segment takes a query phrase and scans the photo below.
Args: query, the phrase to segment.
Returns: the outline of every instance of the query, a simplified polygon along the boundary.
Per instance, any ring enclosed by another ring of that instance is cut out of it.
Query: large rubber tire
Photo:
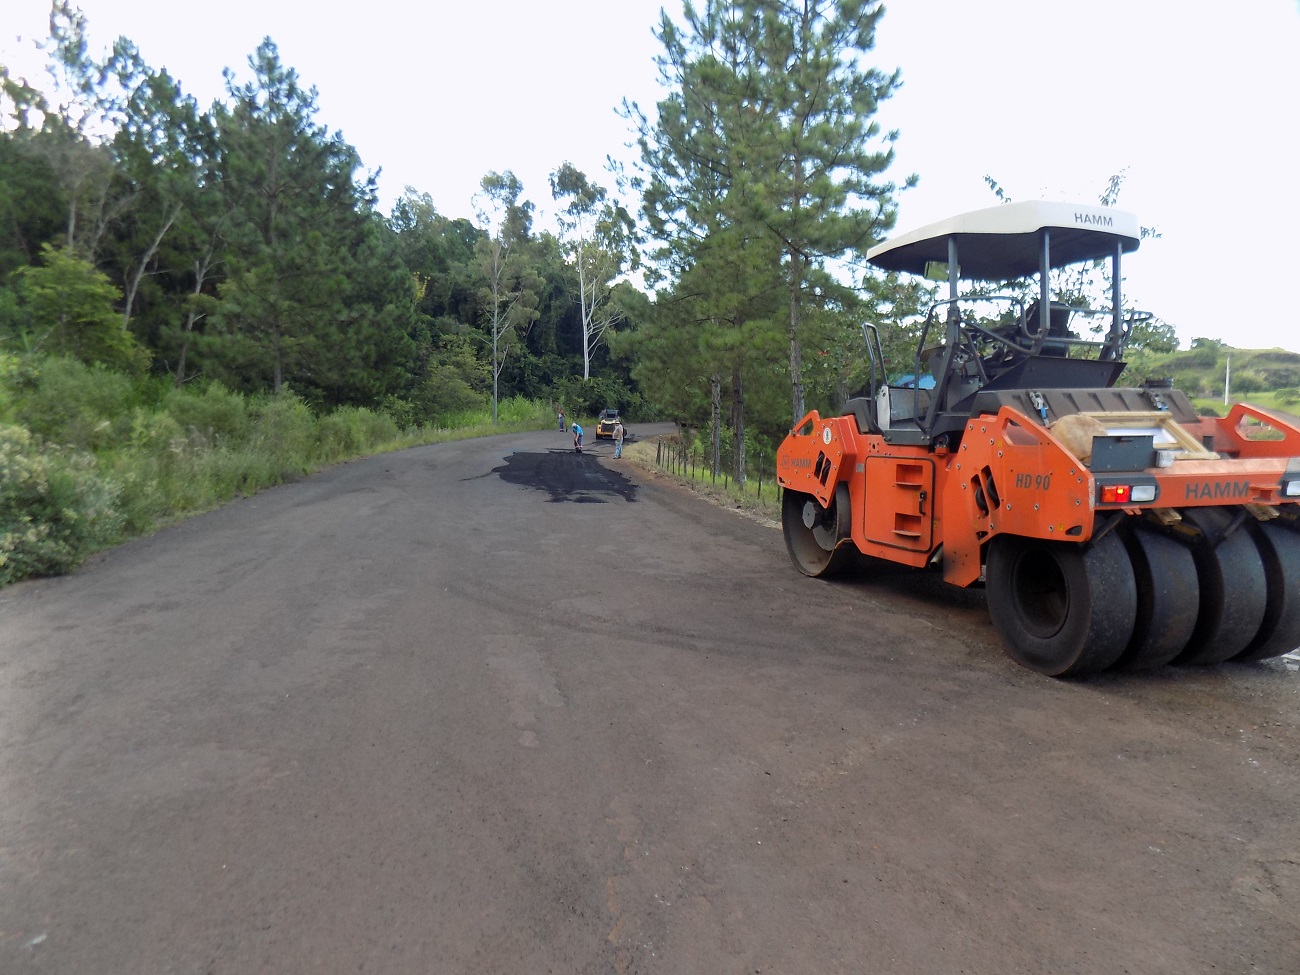
[[[1300,647],[1300,534],[1287,528],[1271,523],[1248,524],[1265,568],[1267,595],[1264,619],[1253,641],[1232,659],[1238,662],[1252,662],[1286,654]]]
[[[990,543],[986,568],[987,600],[991,618],[1002,637],[1008,654],[1022,666],[1052,677],[1080,676],[1096,673],[1114,664],[1124,653],[1134,629],[1137,607],[1137,590],[1132,567],[1123,542],[1112,532],[1088,545],[1000,535]]]
[[[782,505],[782,526],[788,552],[793,563],[803,574],[813,577],[830,577],[842,573],[852,564],[855,548],[848,539],[851,533],[848,488],[841,484],[837,488],[830,507],[823,509],[815,497],[788,489],[784,491]]]
[[[1132,563],[1137,590],[1137,610],[1135,627],[1128,646],[1116,665],[1124,668],[1141,669],[1160,667],[1173,661],[1185,648],[1195,629],[1199,614],[1200,593],[1195,558],[1187,545],[1151,531],[1134,526],[1121,534]]]
[[[1268,595],[1264,563],[1250,532],[1241,526],[1224,536],[1234,520],[1236,509],[1216,508],[1186,508],[1181,511],[1184,522],[1199,529],[1200,535],[1193,545],[1200,589],[1200,608],[1196,627],[1185,649],[1173,662],[1182,665],[1211,665],[1225,662],[1240,653],[1253,642],[1264,621]]]

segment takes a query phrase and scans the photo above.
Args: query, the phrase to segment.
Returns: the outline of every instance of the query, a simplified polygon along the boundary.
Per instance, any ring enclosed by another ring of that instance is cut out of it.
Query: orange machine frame
[[[1242,503],[1271,506],[1296,501],[1282,495],[1283,475],[1300,470],[1300,428],[1291,418],[1239,403],[1223,418],[1211,418],[1181,428],[1200,441],[1212,436],[1215,452],[1134,473],[1147,483],[1156,482],[1156,500],[1144,503],[1106,504],[1099,501],[1096,477],[1049,429],[1010,406],[969,420],[957,450],[887,443],[882,435],[861,433],[853,416],[824,417],[812,410],[800,420],[778,452],[777,476],[781,487],[814,496],[823,507],[829,506],[839,483],[849,488],[852,542],[863,554],[917,567],[940,561],[945,581],[966,587],[981,579],[983,546],[996,534],[1007,533],[1042,539],[1082,543],[1092,538],[1097,513],[1112,510],[1136,515],[1146,510]],[[1241,430],[1246,420],[1268,427],[1268,438],[1247,438]]]

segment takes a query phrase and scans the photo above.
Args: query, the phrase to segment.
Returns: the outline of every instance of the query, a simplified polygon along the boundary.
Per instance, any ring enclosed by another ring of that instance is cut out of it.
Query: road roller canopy
[[[955,243],[960,280],[1004,282],[1040,273],[1044,254],[1048,253],[1050,269],[1115,256],[1118,249],[1129,253],[1139,248],[1140,228],[1135,215],[1107,207],[1056,202],[1033,201],[1007,204],[961,214],[897,236],[868,250],[867,261],[883,270],[907,272],[941,280],[948,279],[949,241]]]

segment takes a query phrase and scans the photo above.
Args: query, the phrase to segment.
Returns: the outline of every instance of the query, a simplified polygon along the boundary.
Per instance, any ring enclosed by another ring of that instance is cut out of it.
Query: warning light
[[[1102,503],[1113,504],[1123,504],[1131,502],[1131,487],[1128,485],[1103,485],[1101,489],[1101,499]]]
[[[1157,495],[1157,489],[1155,483],[1130,485],[1126,484],[1108,485],[1101,485],[1100,490],[1100,501],[1104,504],[1134,504],[1154,501]]]

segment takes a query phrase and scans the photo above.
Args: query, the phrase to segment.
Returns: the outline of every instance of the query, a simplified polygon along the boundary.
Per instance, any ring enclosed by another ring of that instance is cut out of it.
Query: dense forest
[[[378,212],[375,178],[362,170],[356,150],[319,120],[314,92],[283,62],[270,38],[248,59],[247,78],[228,70],[225,99],[204,110],[164,71],[155,71],[125,37],[99,59],[88,53],[84,15],[61,0],[54,5],[46,53],[59,83],[49,93],[3,72],[4,130],[0,139],[0,332],[5,351],[69,356],[134,375],[167,376],[175,386],[214,381],[246,394],[291,389],[318,411],[344,405],[382,408],[403,423],[422,423],[481,401],[497,383],[508,395],[633,403],[628,373],[611,360],[600,328],[628,320],[617,280],[631,256],[616,235],[600,235],[611,210],[600,187],[567,166],[556,165],[556,196],[573,216],[564,239],[532,231],[531,205],[510,173],[486,174],[475,219],[442,216],[420,192],[409,188],[387,217]],[[584,265],[597,309],[586,321],[577,298]],[[590,390],[566,380],[587,377]]]

